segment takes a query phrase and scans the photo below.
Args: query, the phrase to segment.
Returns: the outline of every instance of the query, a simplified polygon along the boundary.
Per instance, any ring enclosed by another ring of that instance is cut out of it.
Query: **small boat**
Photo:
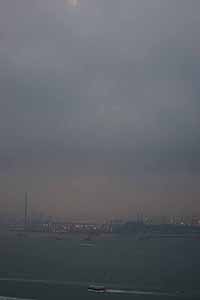
[[[106,288],[103,286],[94,285],[90,285],[88,288],[88,291],[92,292],[105,293],[106,292]]]

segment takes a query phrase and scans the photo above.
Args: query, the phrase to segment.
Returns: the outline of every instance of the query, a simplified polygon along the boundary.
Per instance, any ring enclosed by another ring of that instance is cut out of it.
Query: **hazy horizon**
[[[200,103],[199,99],[200,47],[200,2],[192,0],[122,0],[1,0],[0,5],[0,176],[1,183],[0,194],[0,211],[6,214],[20,214],[23,210],[25,190],[29,193],[33,212],[42,212],[46,214],[75,219],[105,219],[135,216],[139,210],[145,215],[200,214]]]

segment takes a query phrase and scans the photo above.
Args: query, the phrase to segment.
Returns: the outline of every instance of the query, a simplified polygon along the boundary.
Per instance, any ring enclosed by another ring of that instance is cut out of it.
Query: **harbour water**
[[[138,239],[133,236],[112,236],[106,239],[100,238],[90,242],[92,246],[82,246],[83,242],[79,236],[64,236],[60,241],[51,236],[33,234],[25,237],[19,237],[13,234],[1,236],[0,263],[0,295],[3,296],[30,299],[88,299],[130,299],[172,299],[200,299],[199,279],[200,275],[200,240],[193,238],[180,238]],[[90,284],[105,286],[106,292],[102,293],[87,291]]]

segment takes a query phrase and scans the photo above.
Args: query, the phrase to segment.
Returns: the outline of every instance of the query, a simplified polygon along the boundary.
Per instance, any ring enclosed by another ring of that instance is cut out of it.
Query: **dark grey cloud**
[[[118,0],[81,0],[74,6],[71,1],[37,0],[33,1],[21,0],[2,0],[0,4],[0,126],[0,174],[7,188],[12,182],[16,182],[16,195],[22,192],[24,179],[28,188],[37,194],[45,195],[45,201],[54,203],[50,192],[39,184],[37,175],[44,184],[48,181],[53,190],[61,179],[62,184],[60,200],[56,201],[58,209],[70,203],[72,215],[81,210],[80,195],[75,193],[70,182],[78,180],[81,186],[85,188],[84,200],[91,208],[82,215],[100,211],[102,199],[95,200],[94,194],[88,194],[93,183],[99,193],[103,185],[97,183],[103,181],[104,193],[101,198],[109,199],[110,215],[113,211],[117,214],[127,215],[124,206],[130,205],[133,211],[140,203],[144,210],[150,211],[147,197],[142,190],[143,182],[151,182],[154,177],[161,184],[153,185],[149,197],[155,197],[154,209],[162,203],[160,210],[164,209],[166,201],[161,202],[159,192],[166,198],[162,185],[168,180],[172,183],[168,189],[173,190],[174,175],[177,182],[187,174],[188,185],[193,186],[197,200],[198,190],[196,184],[200,169],[199,151],[200,145],[200,104],[199,99],[200,41],[199,34],[200,20],[199,13],[200,5],[199,1],[174,0],[165,1],[157,0],[148,1]],[[177,211],[182,205],[179,195],[183,190],[183,184],[176,193],[172,193],[172,201],[177,201]],[[62,197],[63,193],[77,200],[72,204],[68,198],[66,204]],[[139,202],[132,200],[137,184],[140,186],[137,196]],[[121,181],[121,194],[117,192],[118,175]],[[125,201],[115,200],[117,194]],[[67,175],[68,185],[64,185],[64,179]],[[133,177],[136,184],[131,190]],[[8,198],[4,189],[2,197]],[[192,189],[188,187],[188,198]],[[189,204],[187,198],[184,203]]]

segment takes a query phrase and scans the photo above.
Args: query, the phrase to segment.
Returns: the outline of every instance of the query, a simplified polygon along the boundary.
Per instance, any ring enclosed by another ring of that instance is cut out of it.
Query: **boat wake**
[[[164,292],[160,291],[152,291],[138,290],[124,289],[120,289],[119,285],[114,288],[107,288],[105,284],[103,282],[102,284],[98,283],[94,283],[73,281],[68,281],[46,280],[39,279],[21,278],[8,278],[4,277],[4,278],[0,277],[0,282],[8,282],[25,283],[29,283],[55,285],[72,286],[86,288],[87,286],[88,292],[93,292],[109,294],[122,294],[151,296],[170,297],[175,297],[179,298],[181,295],[181,299],[185,298],[188,299],[200,299],[199,294],[190,294],[178,291],[173,293]],[[4,298],[0,296],[0,300],[9,299],[7,300],[13,299],[17,299],[15,298]]]
[[[12,297],[0,296],[0,300],[34,300],[32,299],[19,298],[13,297],[15,298]]]
[[[141,295],[158,296],[165,296],[172,297],[176,297],[180,296],[180,293],[167,293],[163,292],[149,291],[132,290],[128,290],[114,289],[106,289],[105,293],[120,294],[124,294]]]

